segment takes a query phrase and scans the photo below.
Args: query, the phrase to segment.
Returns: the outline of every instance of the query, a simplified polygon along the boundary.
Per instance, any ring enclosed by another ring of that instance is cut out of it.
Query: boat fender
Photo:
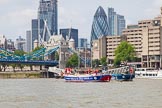
[[[133,68],[130,68],[130,73],[133,74]]]

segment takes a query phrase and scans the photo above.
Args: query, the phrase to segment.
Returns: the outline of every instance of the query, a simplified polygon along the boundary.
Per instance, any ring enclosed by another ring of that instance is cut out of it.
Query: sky
[[[93,19],[95,12],[99,6],[103,7],[106,13],[107,13],[107,8],[109,7],[113,7],[118,14],[124,15],[126,20],[126,24],[137,24],[139,20],[148,19],[152,19],[157,16],[160,15],[160,8],[162,5],[162,0],[58,0],[58,23],[59,29],[62,28],[68,28],[72,27],[78,29],[79,31],[79,38],[86,38],[90,39],[91,27]],[[21,37],[26,38],[26,32],[27,30],[31,30],[31,19],[33,19],[37,18],[37,12],[39,4],[39,0],[0,0],[0,35],[4,35],[8,38],[6,39],[11,39],[15,40],[19,36],[23,36]]]

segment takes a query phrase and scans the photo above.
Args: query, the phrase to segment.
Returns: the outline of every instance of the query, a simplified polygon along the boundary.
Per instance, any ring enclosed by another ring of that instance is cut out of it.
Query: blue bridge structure
[[[49,50],[47,48],[43,47],[38,50],[35,51],[27,54],[21,55],[22,56],[14,54],[14,52],[6,50],[2,48],[0,48],[0,64],[18,64],[33,65],[38,65],[51,66],[55,66],[59,65],[59,62],[55,60],[45,60],[45,57],[47,57],[54,53],[55,52],[60,48],[60,45],[56,46],[53,48]],[[90,62],[90,60],[88,59],[86,60],[80,57],[78,53],[78,55],[79,57],[81,62],[84,63],[85,63],[85,60],[88,65]],[[73,50],[70,48],[69,47],[67,51],[71,53],[77,53],[77,52]]]
[[[50,55],[59,49],[59,46],[56,46],[55,48],[48,50],[47,49],[47,48],[42,47],[42,48],[36,51],[26,54],[19,56],[20,55],[15,55],[14,52],[6,50],[2,48],[0,48],[0,63],[3,64],[21,64],[36,65],[54,66],[57,66],[59,64],[58,61],[54,60],[45,60],[44,58]]]

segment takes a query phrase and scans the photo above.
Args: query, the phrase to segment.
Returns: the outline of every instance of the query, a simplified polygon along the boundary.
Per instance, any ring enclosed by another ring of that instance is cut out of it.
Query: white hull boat
[[[162,70],[159,69],[159,70],[151,68],[136,68],[135,73],[135,78],[141,78],[154,79],[162,79]]]

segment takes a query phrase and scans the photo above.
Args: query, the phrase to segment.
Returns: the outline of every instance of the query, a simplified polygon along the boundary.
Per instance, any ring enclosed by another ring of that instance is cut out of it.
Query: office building
[[[7,48],[6,44],[7,46],[7,40],[5,36],[4,35],[0,35],[0,48],[6,49]]]
[[[28,52],[32,51],[32,40],[31,31],[26,31],[26,52]]]
[[[87,40],[86,38],[79,38],[78,44],[78,48],[84,48],[88,46],[86,45],[88,41]]]
[[[126,24],[124,16],[122,15],[117,14],[114,10],[114,8],[108,8],[108,23],[110,31],[110,35],[114,36],[115,35],[121,35],[122,34],[122,30],[125,29],[125,22]]]
[[[39,4],[38,15],[38,33],[44,41],[48,41],[51,35],[57,35],[58,29],[58,23],[57,19],[58,21],[57,5],[57,0],[40,0]],[[44,29],[45,25],[45,21],[47,23],[47,27],[49,28]],[[48,32],[49,30],[50,34]]]
[[[133,45],[136,52],[136,56],[139,58],[141,58],[142,48],[142,28],[138,28],[140,27],[137,25],[128,25],[126,29],[124,29],[122,34],[125,36],[127,36],[127,42],[131,43]]]
[[[16,39],[15,46],[16,50],[20,50],[25,51],[26,47],[26,40],[20,36],[18,36],[20,37]]]
[[[71,28],[67,28],[65,29],[60,29],[60,34],[67,40],[74,39],[75,43],[75,46],[77,49],[78,45],[78,29]]]
[[[92,59],[101,59],[103,57],[107,57],[111,63],[112,63],[115,57],[115,50],[117,47],[121,42],[121,41],[125,40],[126,42],[126,37],[124,36],[105,36],[98,39],[99,40],[94,40],[92,44],[93,48],[92,46]]]
[[[11,39],[7,39],[4,35],[0,35],[0,48],[7,50],[14,51],[15,50],[14,43]]]
[[[39,40],[38,36],[39,38],[38,31],[38,19],[32,19],[32,25],[31,30],[32,28],[31,33],[32,37],[31,41],[32,43],[30,44],[33,46],[31,46],[33,50],[34,46],[34,42],[35,40]]]
[[[100,5],[96,12],[94,16],[92,27],[91,34],[91,41],[95,40],[101,37],[109,35],[109,29],[108,25],[107,18],[106,14],[104,10]]]
[[[134,46],[135,50],[136,57],[140,58],[141,60],[142,67],[149,67],[162,68],[162,27],[162,15],[159,16],[149,20],[144,20],[138,21],[138,24],[136,25],[128,25],[126,29],[123,30],[122,36],[112,36],[114,37],[107,36],[102,38],[95,41],[93,41],[93,59],[99,59],[105,56],[105,54],[108,59],[112,59],[112,61],[115,57],[114,53],[116,48],[123,40],[128,42]],[[106,50],[106,52],[103,51]]]
[[[15,51],[14,41],[10,40],[12,39],[7,39],[7,50],[14,51]]]

